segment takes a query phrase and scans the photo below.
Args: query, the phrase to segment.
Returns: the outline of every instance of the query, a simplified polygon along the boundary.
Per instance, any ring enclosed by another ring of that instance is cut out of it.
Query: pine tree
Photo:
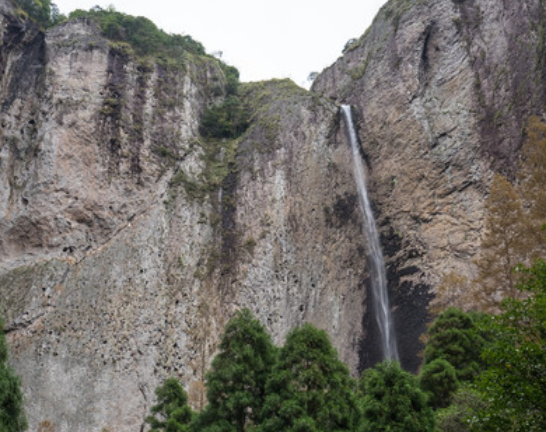
[[[483,311],[496,311],[503,297],[509,296],[513,297],[517,295],[516,288],[518,277],[513,271],[516,265],[526,260],[529,254],[529,244],[530,228],[526,220],[520,199],[514,188],[508,180],[499,174],[495,174],[491,185],[490,194],[486,203],[485,233],[482,242],[482,257],[476,262],[478,269],[478,276],[474,290],[474,299]]]
[[[469,314],[454,308],[450,308],[438,316],[429,329],[428,334],[428,340],[424,352],[424,363],[425,367],[438,359],[442,359],[448,362],[455,368],[457,375],[457,379],[461,381],[469,381],[481,370],[480,355],[485,343],[484,339],[478,331],[475,323],[473,317]]]
[[[192,418],[192,411],[188,403],[187,394],[177,378],[169,378],[160,386],[155,391],[158,403],[151,408],[152,415],[147,417],[146,421],[151,427],[150,432],[188,432]]]
[[[8,348],[4,334],[4,324],[2,318],[0,318],[0,432],[20,432],[26,430],[27,426],[27,422],[23,405],[23,396],[20,386],[20,379],[15,374],[12,368],[7,364],[8,358]]]
[[[427,404],[427,397],[421,390],[414,376],[402,370],[397,362],[386,361],[364,372],[360,381],[360,388],[364,396],[362,400],[363,412],[363,425],[362,432],[432,432],[434,428],[434,412]]]
[[[354,392],[355,384],[349,375],[348,369],[338,358],[336,350],[332,346],[327,334],[308,323],[290,332],[280,353],[279,360],[267,385],[267,396],[263,411],[263,423],[260,430],[266,432],[336,432],[356,430],[359,422],[359,408]]]
[[[453,394],[457,391],[459,384],[455,368],[447,361],[443,359],[436,359],[424,366],[419,376],[420,388],[429,396],[429,405],[436,409],[446,407],[450,404]]]
[[[219,347],[220,351],[212,363],[211,370],[206,377],[208,405],[198,418],[195,425],[194,430],[205,431],[232,431],[241,432],[252,426],[261,422],[260,411],[264,403],[266,382],[269,377],[276,360],[277,350],[263,325],[256,319],[252,315],[248,308],[240,311],[231,319],[227,325]]]

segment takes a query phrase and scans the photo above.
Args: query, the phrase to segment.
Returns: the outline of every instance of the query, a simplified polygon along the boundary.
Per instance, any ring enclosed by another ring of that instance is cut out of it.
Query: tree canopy
[[[480,358],[480,354],[484,346],[484,339],[478,331],[472,315],[457,309],[450,308],[438,316],[429,329],[428,334],[428,340],[424,352],[424,362],[425,366],[438,359],[442,359],[450,363],[455,369],[459,380],[470,380],[481,370]]]
[[[41,26],[46,28],[55,25],[66,18],[62,15],[61,15],[57,6],[49,0],[14,0],[14,4],[29,18],[35,21]]]
[[[525,277],[518,287],[526,296],[522,299],[507,298],[502,305],[502,314],[491,317],[481,325],[494,336],[482,354],[487,366],[476,381],[477,388],[488,402],[487,406],[479,411],[480,417],[477,427],[481,430],[546,431],[546,261],[539,260],[530,268],[521,267],[517,270]]]
[[[364,371],[359,384],[360,389],[364,396],[362,400],[363,414],[363,432],[432,432],[434,428],[434,413],[427,403],[427,397],[419,388],[416,377],[407,372],[403,371],[397,362],[386,361],[377,365],[373,368]]]
[[[349,375],[348,369],[338,358],[336,350],[332,346],[327,334],[309,324],[305,324],[290,332],[280,353],[279,359],[267,384],[267,396],[263,411],[263,422],[260,430],[267,432],[297,432],[312,431],[317,432],[352,431],[356,429],[359,419],[359,409],[354,391],[355,384]]]
[[[0,432],[21,432],[27,429],[27,422],[23,404],[24,401],[19,377],[15,375],[13,369],[7,364],[8,358],[8,348],[4,334],[4,322],[0,316]]]
[[[261,422],[260,412],[265,400],[265,390],[266,382],[276,361],[277,350],[263,325],[252,315],[248,309],[243,309],[235,314],[227,325],[219,347],[219,352],[212,362],[211,369],[206,377],[208,406],[197,421],[199,431],[233,431],[242,432],[250,426]]]
[[[188,403],[187,395],[184,389],[180,383],[176,378],[170,377],[163,384],[156,389],[157,404],[151,408],[152,415],[147,417],[146,421],[151,427],[150,432],[188,432],[192,418],[192,411]]]

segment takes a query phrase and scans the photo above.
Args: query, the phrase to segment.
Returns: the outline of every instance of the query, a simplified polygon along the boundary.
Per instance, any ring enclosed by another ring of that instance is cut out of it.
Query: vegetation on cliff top
[[[149,19],[141,16],[136,17],[117,11],[111,6],[105,9],[96,6],[87,11],[78,9],[70,13],[69,18],[89,18],[98,24],[104,36],[111,41],[129,44],[136,54],[140,56],[149,56],[173,58],[179,58],[186,52],[198,55],[206,55],[205,50],[202,44],[194,40],[190,35],[169,34],[159,28]]]
[[[61,22],[67,18],[64,15],[60,14],[59,10],[55,3],[51,2],[51,0],[12,0],[16,8],[16,12],[21,16],[25,18],[30,19],[36,22],[41,26],[45,28],[51,27]]]

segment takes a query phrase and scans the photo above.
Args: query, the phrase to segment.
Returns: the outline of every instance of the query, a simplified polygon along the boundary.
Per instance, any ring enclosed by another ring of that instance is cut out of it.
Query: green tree
[[[206,111],[202,119],[200,129],[201,133],[205,136],[216,138],[234,138],[238,137],[244,133],[248,127],[248,113],[238,97],[231,95],[226,98],[222,104],[213,106]],[[231,86],[232,84],[227,83]]]
[[[4,330],[4,324],[2,318],[0,318],[0,432],[19,432],[27,429],[27,422],[23,405],[23,396],[20,386],[20,379],[15,374],[12,368],[7,364],[8,360],[8,347],[5,339]]]
[[[61,22],[66,18],[60,13],[56,4],[51,2],[51,0],[15,0],[14,2],[16,6],[20,8],[26,16],[39,24],[43,27],[48,28]]]
[[[475,320],[472,315],[455,308],[450,308],[438,316],[429,329],[428,334],[428,338],[424,352],[424,363],[425,367],[431,363],[438,359],[442,359],[450,363],[456,369],[457,377],[460,381],[470,381],[481,370],[480,355],[484,347],[485,342],[484,338],[477,330]]]
[[[476,263],[478,268],[478,275],[474,291],[475,302],[485,311],[496,311],[503,297],[509,296],[513,297],[517,295],[516,287],[519,276],[512,271],[516,265],[525,261],[529,254],[529,241],[531,230],[524,213],[521,201],[516,191],[509,181],[499,174],[495,174],[491,185],[490,194],[486,202],[485,211],[485,231],[482,243],[482,255]]]
[[[337,352],[332,346],[327,334],[309,324],[305,324],[289,333],[271,377],[267,384],[267,396],[263,411],[263,422],[260,430],[267,432],[314,432],[353,431],[357,429],[359,418],[359,411],[357,399],[354,393],[355,383],[350,377],[348,369],[338,358]]]
[[[488,366],[479,376],[476,382],[477,388],[488,401],[487,407],[479,411],[479,420],[476,430],[508,430],[517,432],[546,431],[546,261],[538,260],[531,268],[520,267],[519,272],[525,277],[519,287],[526,296],[522,299],[506,299],[502,306],[502,313],[498,316],[493,316],[481,324],[485,331],[489,331],[495,336],[490,345],[484,350],[483,357]]]
[[[436,422],[436,427],[438,432],[468,432],[472,431],[473,423],[473,414],[487,407],[487,403],[481,394],[469,386],[463,386],[453,395],[452,402],[448,407],[437,411]]]
[[[265,386],[276,360],[277,350],[263,325],[254,317],[248,309],[243,309],[235,314],[227,325],[219,347],[220,351],[212,363],[211,370],[206,377],[208,405],[196,421],[195,430],[202,431],[234,431],[241,432],[252,426],[261,422],[260,411],[264,403],[265,395]]]
[[[450,403],[453,395],[459,387],[459,383],[455,369],[449,362],[443,359],[436,359],[424,366],[419,376],[420,386],[423,391],[429,396],[429,405],[436,409],[447,407]]]
[[[151,427],[150,432],[186,432],[190,430],[190,424],[192,420],[192,412],[191,408],[188,404],[188,398],[186,393],[179,381],[172,377],[165,380],[163,384],[156,388],[155,392],[158,403],[151,408],[152,415],[147,417],[146,421]]]
[[[408,372],[403,371],[397,362],[386,361],[364,372],[359,384],[363,396],[362,400],[363,412],[363,425],[362,432],[432,432],[434,428],[434,414],[432,408],[427,405],[427,398],[424,392],[420,389],[416,378]]]

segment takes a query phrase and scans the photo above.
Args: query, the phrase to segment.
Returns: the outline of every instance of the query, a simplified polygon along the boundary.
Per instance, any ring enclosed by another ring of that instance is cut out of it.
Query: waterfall
[[[363,224],[367,237],[367,247],[369,256],[374,310],[382,342],[383,358],[391,360],[399,360],[398,352],[389,303],[385,265],[379,239],[375,219],[371,207],[366,186],[366,179],[359,151],[359,146],[356,133],[352,119],[351,107],[347,105],[342,105],[341,110],[346,126],[353,156],[353,169],[359,197],[359,205],[363,218]]]

